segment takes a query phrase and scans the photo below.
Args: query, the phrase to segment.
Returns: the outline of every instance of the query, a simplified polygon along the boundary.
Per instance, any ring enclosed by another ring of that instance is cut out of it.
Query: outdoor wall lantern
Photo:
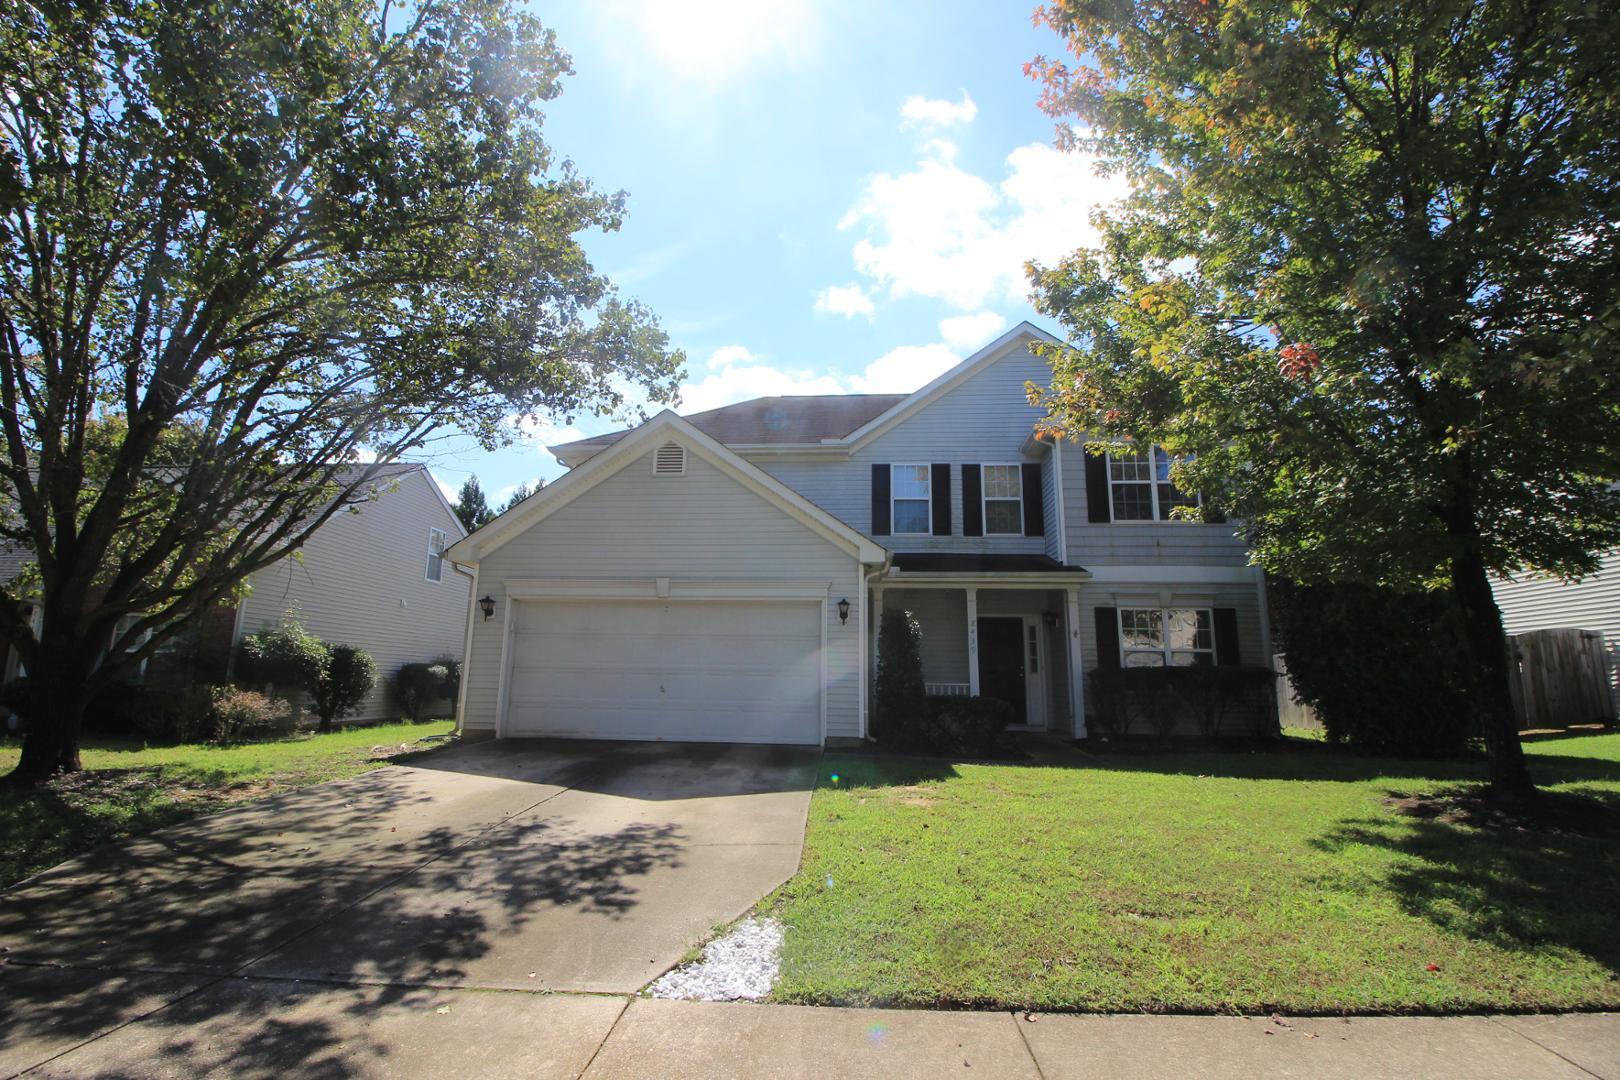
[[[480,608],[486,621],[493,617],[496,602],[492,595],[487,594],[478,601]]]
[[[1059,621],[1059,617],[1057,613],[1053,611],[1047,611],[1042,613],[1042,618],[1045,626],[1049,629],[1053,629],[1057,628]]]
[[[841,624],[847,624],[848,617],[850,612],[850,602],[846,597],[837,603],[837,609]]]

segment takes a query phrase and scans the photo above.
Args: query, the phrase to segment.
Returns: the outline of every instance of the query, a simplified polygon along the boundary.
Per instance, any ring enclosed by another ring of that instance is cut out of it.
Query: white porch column
[[[970,587],[965,589],[969,680],[970,694],[976,697],[980,695],[980,675],[977,632],[977,588]]]
[[[1086,736],[1083,662],[1080,635],[1080,608],[1078,588],[1068,588],[1066,592],[1067,657],[1069,666],[1069,682],[1072,716],[1072,731],[1078,739]]]

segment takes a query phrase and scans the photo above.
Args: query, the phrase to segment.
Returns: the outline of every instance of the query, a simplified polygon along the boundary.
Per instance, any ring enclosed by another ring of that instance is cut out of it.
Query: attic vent
[[[684,476],[686,460],[686,452],[683,446],[673,443],[668,443],[659,448],[654,455],[654,474],[658,476]]]

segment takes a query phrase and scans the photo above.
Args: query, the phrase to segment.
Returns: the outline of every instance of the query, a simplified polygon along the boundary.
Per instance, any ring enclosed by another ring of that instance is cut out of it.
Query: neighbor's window
[[[985,532],[989,534],[1021,534],[1023,530],[1022,489],[1022,471],[1020,465],[982,465],[982,478]]]
[[[931,530],[931,498],[930,465],[892,465],[891,471],[892,530],[893,534],[929,534]]]
[[[1196,507],[1200,505],[1198,495],[1181,492],[1171,480],[1170,472],[1174,459],[1161,448],[1156,447],[1146,452],[1128,455],[1108,455],[1108,464],[1113,521],[1159,521],[1186,520],[1171,514],[1176,507]]]
[[[1120,608],[1119,612],[1121,663],[1126,667],[1167,666],[1210,666],[1215,664],[1213,618],[1211,609],[1171,608]]]
[[[442,579],[444,555],[447,545],[447,532],[439,529],[430,529],[426,568],[426,580],[439,583]]]

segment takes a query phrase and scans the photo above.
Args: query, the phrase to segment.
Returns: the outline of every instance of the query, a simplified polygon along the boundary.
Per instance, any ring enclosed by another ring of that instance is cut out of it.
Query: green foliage
[[[1466,615],[1467,681],[1476,688],[1498,794],[1523,794],[1529,786],[1508,705],[1507,660],[1488,575],[1527,568],[1571,575],[1591,573],[1620,531],[1620,199],[1620,37],[1608,12],[1583,0],[1381,0],[1353,5],[1305,5],[1286,0],[1140,0],[1101,4],[1060,0],[1041,12],[1075,58],[1072,63],[1037,59],[1029,69],[1045,82],[1044,107],[1063,122],[1062,139],[1134,181],[1134,194],[1100,220],[1097,246],[1032,272],[1038,309],[1062,323],[1073,345],[1042,348],[1055,369],[1051,392],[1030,391],[1049,411],[1048,427],[1102,445],[1152,441],[1188,458],[1174,478],[1243,523],[1255,558],[1270,571],[1303,582],[1358,581],[1404,589],[1450,587]]]
[[[461,487],[454,510],[464,526],[470,533],[485,524],[495,516],[488,503],[485,495],[476,476],[469,476]]]
[[[394,688],[396,697],[407,717],[413,720],[420,720],[428,706],[439,701],[454,702],[458,694],[460,679],[460,661],[446,657],[430,663],[412,663],[401,666],[394,678]]]
[[[1096,709],[1093,725],[1099,733],[1118,736],[1137,735],[1197,735],[1207,738],[1233,735],[1270,737],[1278,734],[1275,700],[1275,673],[1265,666],[1175,666],[1104,668],[1091,671],[1088,682]]]
[[[16,591],[0,595],[0,632],[17,641],[30,670],[88,690],[140,662],[136,650],[106,649],[105,632],[122,614],[141,613],[150,651],[260,568],[291,554],[335,512],[377,496],[378,470],[451,426],[491,448],[517,437],[516,417],[632,414],[675,398],[683,359],[643,305],[621,296],[587,259],[581,237],[620,226],[625,196],[597,191],[541,134],[546,112],[571,67],[551,32],[515,0],[422,4],[251,0],[199,5],[116,2],[0,6],[0,246],[0,394],[7,403],[0,453],[0,536],[39,554],[31,586],[44,622],[36,638]],[[71,763],[76,703],[64,700],[22,765],[34,777]]]
[[[920,654],[921,630],[911,613],[895,609],[886,609],[882,612],[879,626],[878,659],[875,681],[871,734],[880,744],[905,745],[910,734],[926,718],[927,700]]]
[[[270,686],[282,693],[314,693],[320,684],[330,659],[330,648],[325,642],[296,623],[287,624],[245,636],[238,649],[236,672],[238,682],[249,687]]]
[[[543,481],[538,481],[533,489],[526,483],[520,482],[511,495],[501,506],[499,513],[504,514],[512,509],[540,490],[544,485]]]
[[[313,691],[312,698],[322,731],[328,730],[333,721],[354,713],[362,704],[377,682],[378,670],[372,656],[357,647],[345,644],[332,644],[329,648],[319,681]]]
[[[920,724],[907,748],[929,753],[950,756],[987,757],[998,753],[1000,737],[1009,725],[1019,720],[1013,705],[999,699],[979,696],[975,697],[940,696],[929,698]]]
[[[1107,220],[1100,245],[1034,274],[1040,310],[1060,320],[1081,347],[1051,349],[1057,380],[1047,401],[1055,426],[1104,442],[1133,436],[1196,455],[1183,474],[1245,523],[1256,555],[1271,570],[1299,580],[1362,580],[1408,588],[1449,581],[1451,560],[1472,534],[1489,569],[1590,573],[1601,550],[1619,544],[1620,371],[1620,233],[1620,49],[1613,20],[1581,0],[1457,0],[1420,4],[1383,0],[1347,8],[1258,0],[1143,3],[1052,5],[1046,19],[1084,59],[1075,67],[1036,62],[1051,113],[1088,125],[1076,143],[1136,180],[1136,194]]]
[[[195,688],[181,714],[181,724],[173,736],[182,743],[229,743],[250,739],[286,735],[294,728],[293,711],[288,701],[256,691],[227,686]]]
[[[1298,700],[1312,708],[1326,727],[1328,739],[1362,751],[1409,756],[1444,756],[1462,753],[1479,733],[1469,698],[1460,615],[1446,594],[1406,593],[1353,584],[1301,586],[1279,581],[1272,592],[1275,634]]]

